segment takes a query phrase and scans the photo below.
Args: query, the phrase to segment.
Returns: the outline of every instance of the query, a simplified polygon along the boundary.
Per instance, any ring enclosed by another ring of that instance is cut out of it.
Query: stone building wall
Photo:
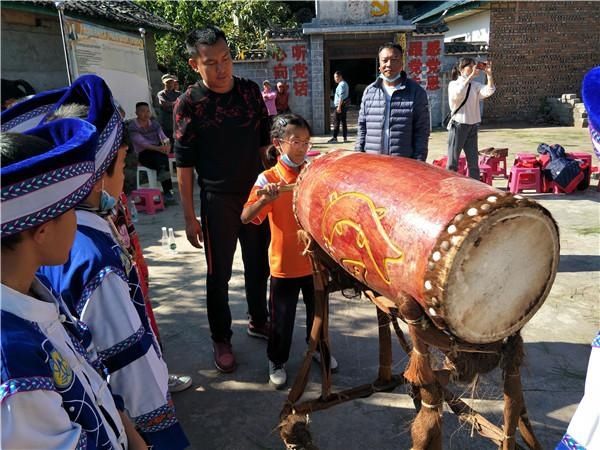
[[[517,2],[492,2],[491,7],[490,36],[490,56],[494,63],[494,77],[497,87],[496,93],[487,102],[486,117],[491,120],[536,120],[546,96],[559,97],[566,92],[580,93],[582,78],[587,71],[600,63],[600,5],[593,1],[554,1],[532,2],[521,1]]]

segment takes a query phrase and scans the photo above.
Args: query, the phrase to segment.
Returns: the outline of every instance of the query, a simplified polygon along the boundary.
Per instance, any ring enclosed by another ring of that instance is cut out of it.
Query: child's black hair
[[[52,146],[49,142],[44,139],[34,136],[27,135],[19,133],[0,133],[0,164],[4,166],[22,161],[44,153],[50,150]],[[1,249],[14,250],[16,246],[21,240],[21,235],[20,233],[1,238]]]
[[[312,135],[312,131],[308,122],[300,115],[292,113],[285,113],[274,117],[270,133],[271,139],[284,139],[286,135],[286,130],[287,126],[293,126],[305,129]],[[267,149],[266,158],[268,167],[272,167],[276,164],[279,151],[273,144]]]

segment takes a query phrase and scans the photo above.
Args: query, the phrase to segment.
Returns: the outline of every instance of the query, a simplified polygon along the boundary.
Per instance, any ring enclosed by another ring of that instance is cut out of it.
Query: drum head
[[[527,207],[501,208],[491,214],[469,233],[457,252],[448,275],[443,305],[443,316],[450,331],[460,338],[471,343],[488,343],[498,341],[522,328],[541,306],[550,291],[557,269],[559,257],[559,235],[554,221],[539,208]]]

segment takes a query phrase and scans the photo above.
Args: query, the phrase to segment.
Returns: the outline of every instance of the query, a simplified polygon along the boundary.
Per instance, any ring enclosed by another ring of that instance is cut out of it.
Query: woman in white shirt
[[[487,77],[487,85],[472,80],[479,75],[480,71],[476,66],[475,60],[471,58],[460,58],[452,71],[452,79],[448,86],[448,94],[450,110],[454,113],[448,126],[449,133],[448,140],[448,154],[447,169],[457,171],[460,153],[464,149],[467,160],[468,168],[470,177],[479,180],[478,153],[478,146],[477,137],[479,125],[481,121],[480,101],[491,96],[496,91],[492,75],[492,62],[487,62],[484,70]],[[468,97],[464,105],[459,109],[466,97],[471,85]]]

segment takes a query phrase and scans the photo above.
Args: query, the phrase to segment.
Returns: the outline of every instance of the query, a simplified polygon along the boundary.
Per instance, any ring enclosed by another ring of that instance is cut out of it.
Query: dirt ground
[[[141,214],[137,226],[150,268],[152,297],[170,371],[192,374],[194,381],[193,388],[173,396],[179,416],[194,449],[227,450],[284,449],[276,430],[279,413],[288,391],[275,391],[268,386],[266,342],[247,336],[241,255],[237,252],[230,287],[230,303],[234,320],[233,344],[238,362],[237,372],[228,375],[218,374],[213,365],[205,302],[205,261],[203,252],[195,250],[185,239],[183,216],[179,205],[152,216]],[[588,191],[567,195],[540,194],[531,196],[550,210],[560,227],[561,259],[556,281],[544,305],[523,330],[526,354],[523,381],[527,405],[534,429],[544,448],[553,448],[560,439],[582,395],[590,343],[600,327],[600,193],[595,191],[597,180]],[[410,424],[414,417],[414,407],[402,386],[394,392],[378,394],[311,415],[311,428],[315,442],[321,450],[406,449],[410,447]],[[333,352],[340,364],[339,373],[333,376],[334,389],[339,390],[373,381],[377,374],[377,325],[374,307],[364,299],[347,299],[335,295],[331,301],[330,332]],[[518,152],[534,152],[540,142],[559,143],[569,151],[592,152],[587,130],[570,128],[482,128],[478,147],[509,147],[511,156]],[[462,385],[452,387],[478,410],[496,424],[501,424],[502,402],[500,374],[497,370],[483,377],[477,387]],[[444,449],[496,449],[494,445],[482,439],[469,427],[460,425],[447,408],[444,417]],[[288,373],[291,382],[300,365],[303,350],[304,308],[300,302]],[[161,226],[174,226],[179,252],[171,257],[160,248]],[[430,141],[430,161],[445,154],[446,131],[434,131]],[[314,364],[306,397],[315,397],[319,391],[319,371]],[[400,374],[408,360],[399,347],[395,345],[393,371]],[[324,144],[328,136],[314,137],[318,150],[328,150],[334,146]],[[495,179],[494,186],[506,189],[506,180]],[[354,147],[352,138],[347,148]]]

